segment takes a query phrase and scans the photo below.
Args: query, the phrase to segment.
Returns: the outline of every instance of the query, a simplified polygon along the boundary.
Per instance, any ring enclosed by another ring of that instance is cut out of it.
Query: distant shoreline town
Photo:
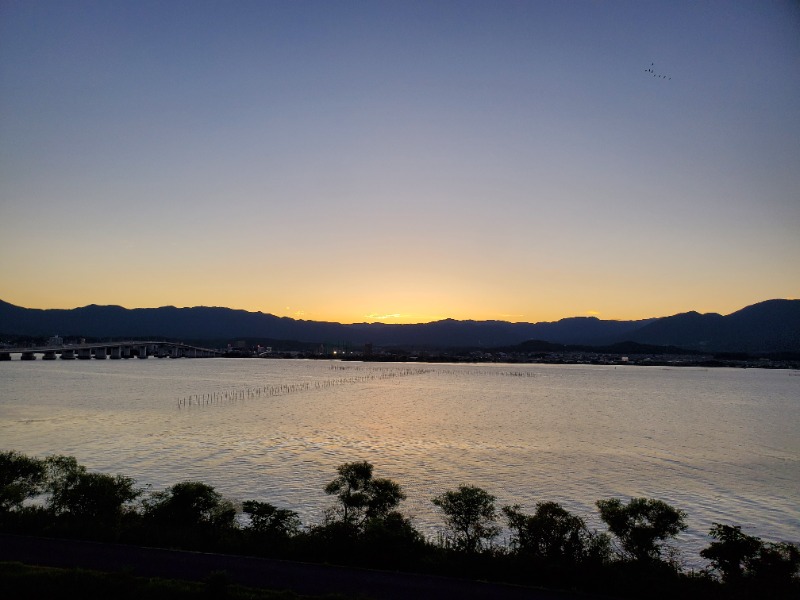
[[[256,356],[275,358],[326,358],[378,361],[473,362],[516,362],[562,364],[589,364],[797,368],[800,363],[800,300],[775,299],[754,304],[728,315],[691,312],[661,318],[632,321],[603,320],[593,317],[578,317],[539,323],[514,323],[502,321],[458,321],[450,319],[425,324],[393,325],[378,323],[346,324],[299,320],[219,307],[128,309],[117,306],[89,306],[73,309],[28,309],[0,301],[0,352],[11,353],[16,348],[51,346],[57,351],[62,346],[95,343],[90,354],[75,358],[106,357],[95,351],[107,341],[110,348],[131,347],[124,352],[107,351],[110,358],[129,358],[143,354],[134,342],[173,345],[169,353],[145,349],[144,356],[170,356],[174,358],[193,355]]]
[[[0,361],[31,360],[79,359],[184,358],[237,358],[331,360],[359,362],[432,363],[588,365],[669,367],[800,369],[800,353],[777,353],[766,355],[750,355],[746,353],[698,353],[671,347],[648,346],[629,342],[606,347],[559,346],[543,341],[530,341],[513,348],[482,350],[470,349],[416,350],[405,348],[376,348],[371,343],[358,348],[346,344],[329,346],[288,342],[274,347],[242,339],[226,345],[206,348],[195,344],[169,340],[158,341],[65,339],[59,336],[53,336],[45,340],[34,338],[20,338],[13,341],[0,343]]]
[[[460,363],[486,364],[491,363],[569,365],[644,366],[677,367],[720,367],[745,368],[800,369],[800,356],[772,357],[754,357],[743,355],[710,354],[706,355],[690,354],[623,354],[611,352],[584,350],[569,350],[547,353],[503,352],[488,352],[474,351],[466,353],[452,352],[423,352],[415,354],[399,351],[385,350],[367,355],[358,352],[338,353],[302,353],[298,352],[242,353],[232,349],[222,356],[247,356],[267,358],[336,359],[346,361],[383,362]]]

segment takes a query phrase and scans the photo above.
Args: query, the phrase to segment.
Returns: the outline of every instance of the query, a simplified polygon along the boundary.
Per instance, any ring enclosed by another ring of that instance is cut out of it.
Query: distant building
[[[55,335],[47,340],[47,346],[63,346],[63,338],[57,335]]]

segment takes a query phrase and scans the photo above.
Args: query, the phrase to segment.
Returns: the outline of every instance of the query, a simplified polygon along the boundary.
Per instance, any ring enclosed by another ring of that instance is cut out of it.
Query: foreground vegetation
[[[295,512],[258,500],[248,500],[237,506],[203,482],[184,481],[157,492],[145,492],[131,477],[90,472],[71,456],[30,457],[13,451],[0,452],[0,531],[76,538],[422,572],[601,593],[623,597],[701,597],[705,598],[796,597],[800,594],[800,549],[796,544],[768,542],[746,534],[738,526],[715,523],[709,532],[710,544],[699,553],[710,565],[700,572],[684,572],[672,542],[686,527],[686,513],[654,498],[602,499],[596,505],[607,532],[589,530],[584,520],[553,502],[538,502],[530,514],[520,506],[496,507],[494,495],[478,487],[463,485],[431,499],[441,513],[448,535],[428,541],[398,509],[405,496],[400,485],[389,479],[375,477],[370,462],[344,463],[324,490],[334,501],[321,522],[304,526]],[[494,544],[503,522],[512,534],[508,547]]]
[[[91,570],[42,567],[7,562],[0,564],[0,595],[5,598],[80,598],[84,600],[96,599],[155,600],[182,600],[224,598],[228,600],[301,600],[313,598],[292,593],[255,589],[227,583],[224,573],[213,573],[204,582],[192,582],[149,577],[136,577],[127,573],[105,573]],[[341,600],[340,596],[327,596],[332,600]]]

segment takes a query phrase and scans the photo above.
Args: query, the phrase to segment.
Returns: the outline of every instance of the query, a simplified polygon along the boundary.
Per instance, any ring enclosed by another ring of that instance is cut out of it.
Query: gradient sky
[[[800,6],[797,2],[365,1],[154,2],[1,0],[0,5],[0,299],[26,307],[69,308],[95,303],[130,307],[224,306],[312,320],[423,322],[449,317],[539,322],[584,314],[612,320],[657,317],[693,310],[726,314],[764,299],[800,297]]]

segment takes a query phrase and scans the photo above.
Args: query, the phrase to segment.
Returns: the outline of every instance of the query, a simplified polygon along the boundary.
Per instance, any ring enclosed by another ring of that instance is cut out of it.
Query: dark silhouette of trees
[[[365,514],[366,520],[382,520],[388,517],[406,496],[399,484],[389,479],[383,478],[378,478],[370,481],[367,487],[368,497]]]
[[[140,496],[141,490],[134,488],[134,479],[120,475],[111,475],[100,473],[78,472],[55,487],[50,502],[56,514],[67,514],[81,519],[112,523],[131,508],[130,503]]]
[[[300,535],[301,543],[306,543],[313,553],[323,559],[394,568],[414,561],[414,556],[424,545],[425,541],[409,520],[395,509],[406,496],[397,483],[389,479],[373,477],[373,464],[364,461],[341,464],[337,469],[338,476],[324,488],[326,493],[336,497],[337,505],[326,513],[325,523],[310,528],[306,535]]]
[[[399,512],[391,510],[385,517],[368,519],[365,523],[364,527],[357,540],[358,549],[355,554],[360,557],[361,563],[389,569],[410,568],[419,564],[421,559],[428,553],[429,549],[424,538],[413,525],[411,521]]]
[[[341,464],[337,469],[338,477],[328,484],[324,489],[327,494],[336,496],[338,500],[337,512],[340,518],[341,522],[360,531],[368,520],[385,519],[399,504],[406,497],[401,488],[397,483],[389,479],[373,479],[373,465],[365,461]]]
[[[245,501],[242,506],[242,511],[250,517],[250,525],[248,529],[253,532],[273,538],[286,538],[298,534],[302,526],[298,513],[285,509],[280,509],[269,503],[256,501]]]
[[[600,516],[616,539],[619,560],[612,560],[610,535],[587,530],[585,521],[554,502],[537,502],[534,513],[526,515],[518,505],[502,508],[511,534],[511,547],[484,551],[499,532],[494,496],[481,488],[465,485],[432,498],[452,536],[445,544],[427,541],[397,508],[405,496],[397,482],[373,477],[373,467],[368,461],[340,464],[336,478],[325,487],[325,493],[336,497],[336,505],[323,524],[304,528],[296,512],[253,500],[242,502],[242,510],[249,518],[240,524],[236,519],[236,507],[206,483],[187,481],[144,497],[131,478],[89,472],[71,456],[51,456],[39,460],[11,451],[0,453],[0,532],[56,535],[258,555],[393,569],[405,569],[557,587],[562,586],[629,597],[681,597],[742,599],[747,597],[800,598],[800,547],[786,542],[771,543],[743,533],[740,527],[715,524],[710,531],[711,544],[699,553],[720,577],[705,571],[688,575],[663,556],[671,540],[686,528],[685,513],[659,500],[635,497],[626,504],[615,498],[597,501]]]
[[[46,479],[46,471],[44,463],[39,459],[30,457],[15,451],[0,452],[0,513],[20,509],[24,501],[34,497],[42,492]]]
[[[660,500],[644,498],[632,498],[627,505],[623,505],[620,499],[614,498],[596,502],[601,519],[606,523],[611,533],[619,540],[625,557],[641,563],[659,561],[666,542],[676,536],[687,528],[685,512],[674,508]]]
[[[743,534],[740,526],[731,526],[714,523],[708,534],[715,540],[706,548],[700,551],[700,555],[711,563],[713,569],[719,572],[723,581],[732,583],[741,579],[749,565],[756,559],[763,545],[759,538]]]
[[[239,533],[241,538],[240,546],[255,554],[282,557],[287,556],[290,552],[292,542],[300,535],[302,528],[302,523],[297,513],[291,510],[278,508],[270,503],[249,500],[242,503],[242,512],[250,517],[248,522]]]
[[[767,582],[776,586],[783,586],[797,580],[800,570],[800,549],[797,545],[785,542],[772,542],[763,544],[756,559],[749,564],[749,569],[754,579],[758,582]]]
[[[171,528],[191,529],[226,528],[233,527],[236,513],[235,507],[211,486],[200,482],[187,481],[178,483],[163,491],[154,493],[144,501],[144,511],[145,517]]]
[[[512,534],[511,543],[513,549],[534,559],[543,561],[575,564],[590,560],[602,562],[608,558],[610,549],[610,541],[607,535],[589,531],[583,519],[570,513],[559,504],[554,502],[539,502],[533,515],[522,513],[519,505],[507,506],[502,509]]]
[[[749,583],[783,586],[789,585],[798,575],[800,568],[800,549],[796,545],[783,542],[779,543],[765,543],[760,538],[744,534],[739,526],[731,526],[714,523],[708,534],[715,540],[707,547],[700,551],[700,555],[711,563],[713,569],[719,573],[723,581],[728,584],[737,584],[746,579]]]
[[[500,530],[495,524],[497,517],[495,505],[495,497],[479,487],[462,485],[455,491],[447,491],[433,498],[432,502],[443,512],[448,529],[453,533],[453,539],[456,548],[469,553],[474,553],[484,548],[484,543],[489,541],[496,537]]]
[[[132,510],[131,503],[141,495],[142,490],[135,488],[135,483],[132,478],[120,475],[112,475],[88,472],[84,466],[78,464],[74,457],[52,456],[44,460],[49,473],[47,488],[50,493],[48,506],[54,514],[68,516],[78,521],[90,522],[94,525],[111,525],[117,522],[127,510]]]

